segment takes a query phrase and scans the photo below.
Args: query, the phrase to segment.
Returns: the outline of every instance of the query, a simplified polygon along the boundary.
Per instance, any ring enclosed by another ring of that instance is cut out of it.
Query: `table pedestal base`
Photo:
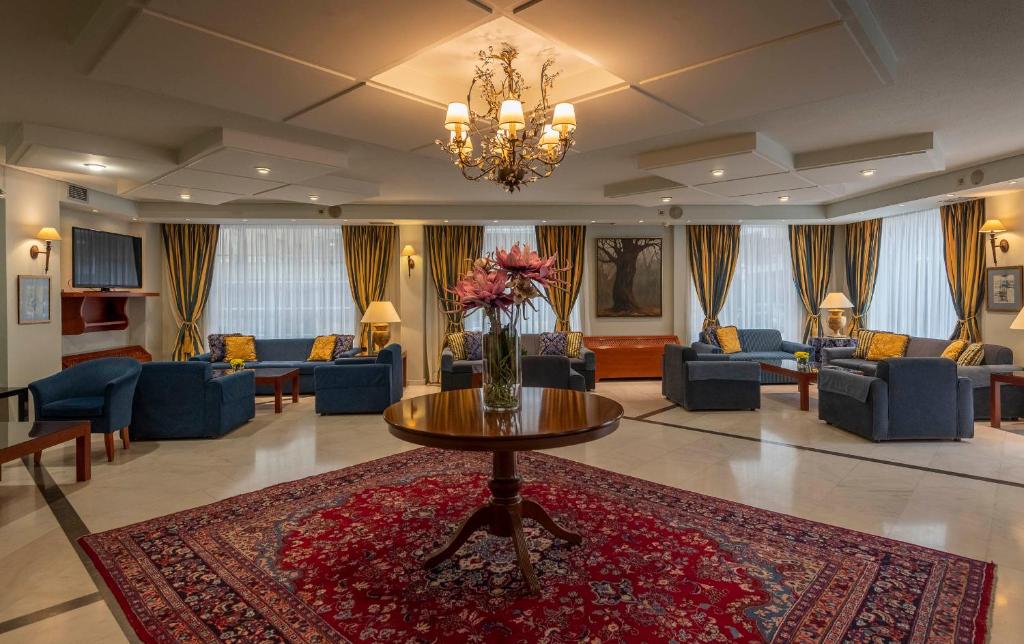
[[[492,496],[489,502],[473,511],[462,523],[448,543],[430,556],[425,563],[426,568],[433,568],[450,557],[479,529],[486,529],[495,536],[511,538],[516,554],[518,565],[531,592],[539,594],[540,586],[530,560],[529,553],[522,526],[522,520],[526,517],[535,521],[557,538],[576,544],[582,543],[582,536],[560,527],[540,505],[534,501],[522,498],[519,493],[521,481],[517,473],[516,452],[512,451],[493,452],[493,471],[489,486]]]

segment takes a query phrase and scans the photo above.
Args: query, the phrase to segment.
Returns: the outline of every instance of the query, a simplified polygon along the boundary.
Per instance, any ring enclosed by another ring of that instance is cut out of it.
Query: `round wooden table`
[[[528,587],[535,593],[540,591],[539,583],[532,567],[522,525],[522,518],[531,518],[556,537],[574,544],[582,543],[582,536],[558,525],[537,502],[520,497],[521,480],[517,471],[517,452],[560,447],[592,441],[607,435],[617,429],[624,409],[616,402],[598,395],[559,389],[523,388],[521,409],[516,412],[484,412],[481,389],[467,389],[426,395],[400,401],[384,410],[384,419],[393,435],[403,440],[425,446],[455,450],[493,452],[493,469],[489,487],[492,499],[466,517],[449,542],[427,558],[424,566],[432,568],[453,555],[477,529],[487,529],[491,534],[512,539],[518,563]]]

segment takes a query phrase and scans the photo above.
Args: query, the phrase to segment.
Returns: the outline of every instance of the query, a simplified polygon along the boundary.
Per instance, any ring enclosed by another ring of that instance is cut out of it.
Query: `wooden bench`
[[[665,344],[679,344],[679,339],[675,336],[589,336],[584,338],[584,345],[595,353],[596,367],[596,380],[616,378],[662,378],[662,356]]]

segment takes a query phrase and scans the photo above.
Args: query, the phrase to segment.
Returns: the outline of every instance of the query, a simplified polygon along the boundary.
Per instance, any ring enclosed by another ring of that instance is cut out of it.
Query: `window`
[[[780,330],[784,340],[800,340],[805,313],[793,280],[788,233],[788,227],[784,225],[758,225],[741,225],[739,252],[736,268],[724,307],[718,316],[721,325],[733,325],[739,328],[767,328]],[[690,334],[692,340],[696,340],[702,328],[704,315],[691,280]]]
[[[516,243],[527,244],[533,249],[537,249],[536,231],[534,226],[524,225],[497,225],[484,227],[483,254],[493,253],[496,248],[508,249]],[[525,312],[524,318],[520,323],[519,333],[534,334],[554,330],[558,318],[550,307],[544,300],[533,300],[538,310],[534,311],[527,306]],[[482,315],[477,311],[466,318],[464,326],[467,331],[483,331]],[[578,298],[570,315],[570,325],[573,330],[582,330],[579,309],[580,300]]]
[[[206,313],[206,326],[209,333],[248,333],[263,338],[292,338],[334,333],[354,333],[358,315],[348,282],[340,226],[284,225],[221,225]]]
[[[875,289],[865,325],[872,329],[903,333],[919,337],[942,338],[949,337],[957,320],[945,272],[943,240],[939,210],[931,209],[921,212],[884,218],[881,228],[880,255]]]

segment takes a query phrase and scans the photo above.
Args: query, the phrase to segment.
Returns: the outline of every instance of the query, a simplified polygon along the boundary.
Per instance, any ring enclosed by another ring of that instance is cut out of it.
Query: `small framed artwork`
[[[50,280],[49,276],[19,275],[17,279],[18,297],[18,324],[42,324],[51,322],[50,305]]]
[[[1024,266],[1009,266],[1007,267],[987,267],[987,280],[986,309],[990,311],[1005,312],[1016,312],[1020,311],[1024,302],[1022,298],[1022,278],[1024,278]]]

